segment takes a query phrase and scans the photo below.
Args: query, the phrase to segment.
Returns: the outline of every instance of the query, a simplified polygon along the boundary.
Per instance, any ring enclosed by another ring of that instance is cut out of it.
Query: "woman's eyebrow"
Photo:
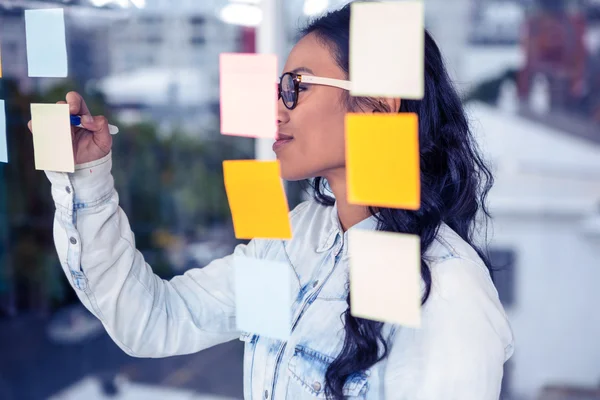
[[[312,75],[315,75],[313,71],[309,68],[305,67],[300,67],[296,68],[289,72],[291,72],[297,74],[301,72],[305,72]]]

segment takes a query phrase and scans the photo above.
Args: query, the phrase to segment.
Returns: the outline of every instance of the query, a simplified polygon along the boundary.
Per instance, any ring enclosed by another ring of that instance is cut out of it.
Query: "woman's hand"
[[[81,164],[97,160],[107,155],[110,151],[112,147],[112,138],[110,134],[107,119],[103,116],[92,116],[82,96],[78,93],[73,91],[66,94],[66,101],[60,101],[56,104],[68,104],[70,115],[81,115],[81,123],[84,127],[71,127],[71,133],[75,164]],[[32,122],[28,121],[28,127],[32,132]]]

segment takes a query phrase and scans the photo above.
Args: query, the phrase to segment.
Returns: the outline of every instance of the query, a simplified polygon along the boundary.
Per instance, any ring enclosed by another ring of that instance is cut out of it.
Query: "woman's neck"
[[[346,173],[345,169],[343,169],[338,172],[330,174],[326,179],[336,199],[336,203],[339,221],[344,232],[356,224],[370,217],[370,214],[367,207],[348,203],[347,198]]]

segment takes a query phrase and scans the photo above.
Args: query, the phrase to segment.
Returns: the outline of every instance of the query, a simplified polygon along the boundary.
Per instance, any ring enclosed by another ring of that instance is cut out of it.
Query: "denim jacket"
[[[192,269],[167,281],[155,275],[138,250],[127,217],[121,208],[111,172],[112,160],[110,154],[100,160],[76,166],[75,173],[47,172],[56,208],[54,227],[55,246],[64,272],[84,306],[101,321],[114,342],[128,354],[135,357],[164,357],[197,352],[217,344],[239,338],[245,343],[244,362],[244,395],[246,399],[302,399],[325,398],[325,371],[342,347],[345,333],[341,316],[347,307],[348,254],[347,235],[340,227],[336,208],[323,206],[313,201],[303,202],[290,213],[293,235],[291,240],[253,240],[247,245],[238,245],[232,255],[219,259],[200,269]],[[504,362],[512,355],[512,333],[506,316],[488,272],[475,251],[446,225],[442,225],[438,235],[426,254],[432,277],[431,295],[422,309],[420,330],[385,324],[383,334],[389,344],[389,355],[368,370],[348,377],[344,387],[345,396],[352,399],[465,400],[499,399]],[[236,329],[233,275],[233,254],[285,262],[293,273],[293,330],[287,343]],[[376,229],[373,216],[352,228]]]

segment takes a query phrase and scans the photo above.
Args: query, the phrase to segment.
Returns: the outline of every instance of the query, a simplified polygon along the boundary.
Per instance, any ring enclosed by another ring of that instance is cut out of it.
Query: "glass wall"
[[[113,173],[120,201],[135,234],[136,245],[156,273],[165,280],[230,253],[236,244],[222,178],[222,160],[255,158],[255,140],[219,134],[219,54],[223,52],[255,52],[259,25],[267,23],[255,9],[254,1],[78,0],[66,1],[0,0],[0,45],[2,64],[0,95],[6,105],[9,164],[0,163],[0,399],[103,399],[120,392],[126,399],[242,398],[242,341],[233,341],[193,355],[156,359],[138,359],[127,356],[112,342],[99,322],[80,303],[65,278],[54,247],[52,226],[54,207],[45,173],[35,170],[32,138],[27,127],[31,103],[55,103],[71,90],[83,93],[94,115],[104,115],[121,129],[113,144]],[[468,110],[473,129],[497,179],[488,199],[493,218],[487,237],[498,291],[512,323],[516,342],[515,354],[506,365],[502,398],[518,400],[549,399],[600,399],[600,320],[597,309],[600,299],[600,139],[600,2],[593,0],[425,0],[427,27],[438,42]],[[24,9],[64,7],[70,77],[65,79],[29,78],[27,72]],[[346,1],[279,0],[281,47],[281,67],[294,42],[296,29],[311,17]],[[308,195],[296,184],[287,186],[292,207]]]
[[[494,219],[489,234],[492,260],[496,268],[496,284],[512,324],[515,336],[515,352],[505,369],[504,393],[507,399],[600,399],[600,346],[596,339],[600,334],[600,319],[593,317],[599,298],[593,283],[599,279],[600,233],[600,145],[599,93],[600,63],[600,3],[592,0],[578,1],[540,0],[519,1],[480,0],[471,2],[468,41],[462,53],[462,78],[466,88],[464,95],[472,120],[472,126],[494,167],[496,183],[490,194],[489,201]]]
[[[0,1],[0,44],[3,72],[0,81],[0,97],[6,104],[9,164],[0,163],[0,399],[103,398],[116,391],[142,398],[188,398],[200,394],[241,398],[243,344],[237,340],[199,354],[168,359],[136,359],[125,355],[110,339],[99,322],[83,308],[65,278],[53,244],[52,229],[54,205],[45,173],[35,170],[32,139],[27,127],[30,103],[54,103],[63,99],[70,89],[82,93],[94,115],[104,115],[121,130],[113,142],[113,173],[120,201],[135,233],[136,245],[156,274],[166,279],[230,253],[236,243],[223,182],[221,162],[226,159],[254,158],[254,140],[220,135],[219,129],[219,89],[218,58],[220,52],[254,52],[255,28],[224,22],[221,12],[226,3],[212,2],[147,2],[124,1]],[[65,14],[69,75],[66,79],[28,78],[23,10],[44,7],[63,7]],[[143,395],[152,387],[152,397]]]

